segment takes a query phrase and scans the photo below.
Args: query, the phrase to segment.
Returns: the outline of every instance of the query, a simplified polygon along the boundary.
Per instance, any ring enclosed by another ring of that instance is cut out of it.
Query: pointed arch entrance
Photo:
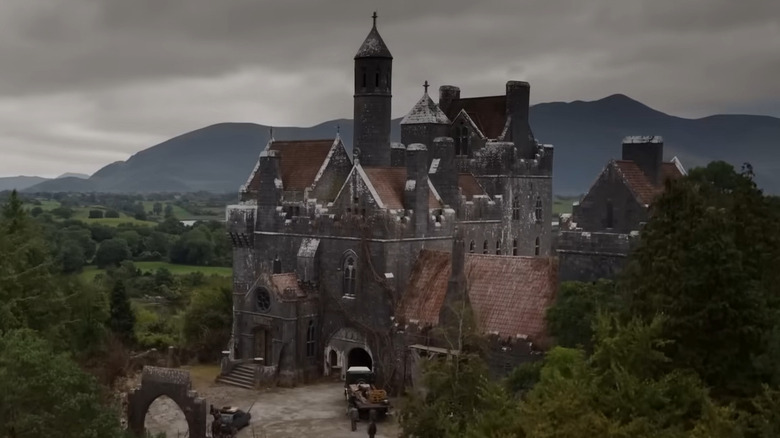
[[[360,347],[355,347],[350,350],[347,357],[347,368],[354,367],[366,367],[373,370],[373,362],[372,358],[368,352],[364,349]]]
[[[330,375],[332,370],[334,372],[339,372],[341,379],[344,379],[347,368],[351,366],[367,366],[374,370],[375,366],[374,354],[367,342],[366,338],[363,333],[355,329],[347,327],[343,327],[333,334],[326,345],[325,351],[323,369],[325,375]],[[333,368],[335,364],[341,365],[336,368]]]

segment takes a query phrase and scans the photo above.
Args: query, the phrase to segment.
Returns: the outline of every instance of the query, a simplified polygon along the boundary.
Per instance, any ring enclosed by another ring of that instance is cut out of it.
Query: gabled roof
[[[527,336],[537,343],[547,339],[545,313],[555,298],[557,287],[557,261],[553,258],[505,256],[466,254],[465,270],[469,301],[475,313],[479,329],[484,333],[497,333],[503,337]],[[415,321],[422,325],[436,326],[439,322],[439,314],[444,302],[451,270],[451,253],[438,251],[422,250],[413,268],[407,288],[399,305],[397,316],[408,323]]]
[[[274,294],[279,301],[293,301],[306,296],[306,294],[301,287],[296,273],[283,273],[281,274],[275,274],[271,275],[271,283]]]
[[[496,139],[500,137],[503,132],[507,122],[506,105],[506,96],[492,96],[486,97],[465,98],[452,101],[447,110],[446,115],[450,120],[454,120],[461,111],[465,111],[482,133],[489,139]]]
[[[362,167],[363,170],[385,208],[392,209],[403,209],[404,194],[407,178],[407,171],[405,167]],[[435,191],[432,187],[429,180],[429,208],[433,209],[437,208],[441,208],[441,203],[437,200]]]
[[[614,164],[628,187],[641,204],[648,205],[659,195],[663,192],[665,180],[673,180],[682,177],[683,173],[678,166],[679,162],[664,162],[661,169],[662,177],[662,183],[658,185],[653,184],[635,162],[624,160],[615,160]]]
[[[362,58],[387,58],[391,59],[393,58],[387,46],[384,42],[376,27],[375,23],[374,25],[355,56],[355,59]]]
[[[401,124],[451,124],[450,120],[432,100],[429,96],[427,92],[425,92],[421,99],[416,103],[406,116],[402,119]]]
[[[270,150],[278,151],[281,155],[280,162],[280,168],[284,191],[302,191],[313,184],[317,175],[334,143],[333,139],[317,140],[273,141],[270,145]]]
[[[472,199],[475,195],[485,195],[487,194],[483,188],[476,179],[473,174],[469,173],[460,173],[458,176],[458,185],[461,189],[461,193],[468,200]]]

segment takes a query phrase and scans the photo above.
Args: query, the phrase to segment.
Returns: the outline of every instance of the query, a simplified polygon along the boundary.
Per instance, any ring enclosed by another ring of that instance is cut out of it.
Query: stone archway
[[[355,347],[350,350],[347,357],[347,370],[351,367],[366,367],[373,370],[373,362],[372,358],[368,352],[364,349],[359,347]]]
[[[337,361],[340,365],[340,378],[343,380],[346,376],[346,370],[350,366],[349,355],[354,349],[359,349],[368,356],[368,361],[373,368],[374,362],[374,357],[371,349],[364,334],[353,328],[343,327],[334,333],[330,337],[325,350],[326,355],[323,361],[325,375],[329,375],[333,364],[328,361],[332,358],[332,354],[335,350]],[[356,352],[355,354],[361,354],[363,364],[367,362],[361,353]]]
[[[151,404],[161,396],[167,396],[175,402],[184,414],[188,425],[190,438],[206,438],[207,420],[207,404],[205,400],[199,397],[197,393],[192,391],[190,375],[187,371],[168,368],[145,366],[142,373],[141,385],[128,394],[127,416],[128,420],[128,430],[135,435],[140,437],[145,435],[144,424],[146,415]]]

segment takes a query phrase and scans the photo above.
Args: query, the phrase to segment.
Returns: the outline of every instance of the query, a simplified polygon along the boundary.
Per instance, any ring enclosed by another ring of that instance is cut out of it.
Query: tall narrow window
[[[501,250],[500,248],[501,244],[500,240],[498,241],[496,241],[496,255],[501,255]]]
[[[517,256],[518,255],[517,240],[518,239],[514,239],[513,242],[513,250],[512,254],[513,256]]]
[[[379,71],[376,71],[375,76],[375,87],[378,88],[379,88],[380,84],[380,75]]]
[[[356,256],[354,252],[350,251],[344,256],[343,269],[343,296],[355,296],[356,271]]]
[[[535,255],[540,255],[540,237],[537,237],[535,241]]]
[[[458,150],[456,151],[456,155],[469,155],[469,143],[470,137],[468,128],[462,123],[460,127],[457,131],[458,143]]]
[[[307,357],[314,357],[316,352],[316,333],[314,320],[310,320],[308,325],[306,341],[306,353]]]
[[[520,203],[519,196],[515,196],[513,199],[512,206],[512,219],[515,220],[519,220],[520,218]]]
[[[469,251],[470,253],[474,253],[475,251],[475,242],[472,240],[470,243]]]
[[[483,254],[488,254],[488,242],[489,241],[485,240],[483,246]]]
[[[608,199],[606,203],[606,228],[614,228],[614,210],[613,203],[611,199]]]
[[[363,68],[362,71],[362,88],[366,88],[367,86],[367,73],[365,68]]]
[[[535,212],[535,219],[537,223],[542,221],[543,215],[542,206],[542,202],[541,198],[538,196],[536,197]]]

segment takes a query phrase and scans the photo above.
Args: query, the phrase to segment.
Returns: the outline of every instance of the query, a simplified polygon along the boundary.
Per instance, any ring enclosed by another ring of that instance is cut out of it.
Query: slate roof
[[[333,139],[317,140],[275,141],[271,143],[270,149],[281,153],[280,165],[283,187],[285,191],[302,191],[312,185],[330,150],[334,143]]]
[[[644,173],[635,162],[626,160],[615,160],[614,163],[629,188],[635,195],[642,204],[649,205],[655,198],[663,192],[664,188],[663,182],[667,180],[673,180],[684,176],[675,162],[664,162],[661,169],[662,175],[662,183],[654,186]]]
[[[355,56],[355,59],[362,58],[387,58],[391,59],[393,58],[387,46],[384,42],[375,25],[374,25],[359,49]]]
[[[402,124],[451,124],[450,120],[433,101],[426,91],[422,97],[405,116],[400,123]]]
[[[363,167],[363,169],[385,208],[392,209],[403,209],[404,192],[407,178],[407,170],[403,167]],[[429,194],[429,209],[441,208],[441,204],[436,198],[432,190]]]
[[[495,139],[499,138],[503,131],[507,122],[506,105],[506,96],[492,96],[486,97],[465,98],[453,101],[447,109],[447,117],[451,120],[455,119],[460,111],[464,110],[474,122],[482,133],[489,139]]]
[[[466,197],[467,200],[471,200],[475,195],[486,195],[486,193],[473,174],[469,173],[462,173],[458,175],[458,185],[461,190],[461,194]]]
[[[547,340],[548,336],[545,317],[546,310],[554,301],[557,288],[557,261],[553,258],[466,254],[465,272],[467,279],[469,300],[475,313],[480,330],[484,333],[497,333],[504,338],[525,335],[537,343]],[[399,305],[397,315],[407,323],[415,320],[422,325],[438,325],[439,313],[444,302],[451,270],[451,254],[447,252],[422,250],[413,268],[407,289]]]

